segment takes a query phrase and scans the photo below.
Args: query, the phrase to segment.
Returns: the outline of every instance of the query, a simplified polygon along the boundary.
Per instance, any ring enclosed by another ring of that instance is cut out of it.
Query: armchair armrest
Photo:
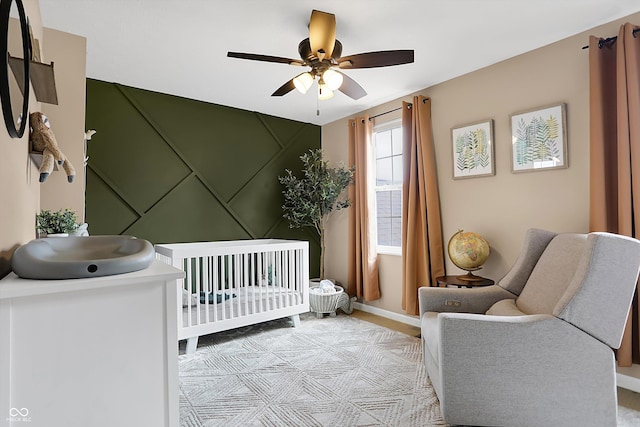
[[[419,296],[420,318],[426,312],[447,312],[484,314],[495,302],[505,299],[515,299],[517,296],[496,285],[492,286],[468,289],[431,287],[422,287],[418,289]]]
[[[532,425],[530,420],[538,420],[537,425],[590,425],[590,413],[607,414],[615,422],[615,380],[612,373],[615,369],[613,352],[607,345],[568,323],[551,315],[498,316],[458,313],[438,313],[440,378],[442,391],[441,408],[444,417],[452,424],[476,424],[478,417],[478,411],[498,402],[506,409],[498,414],[485,414],[482,425]],[[556,405],[566,410],[549,412]],[[589,402],[590,411],[583,411],[585,402]],[[575,408],[567,412],[566,408]]]

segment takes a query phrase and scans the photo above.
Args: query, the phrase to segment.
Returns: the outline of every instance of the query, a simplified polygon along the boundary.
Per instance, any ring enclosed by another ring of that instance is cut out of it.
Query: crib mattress
[[[248,286],[235,289],[231,289],[203,296],[193,295],[187,306],[183,307],[183,327],[213,323],[235,318],[248,316],[257,313],[272,311],[281,308],[290,307],[302,304],[303,296],[301,291],[271,286]]]

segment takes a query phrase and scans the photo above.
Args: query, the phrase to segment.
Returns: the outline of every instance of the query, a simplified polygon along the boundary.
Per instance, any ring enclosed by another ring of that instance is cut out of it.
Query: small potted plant
[[[39,236],[45,235],[48,237],[56,236],[60,237],[67,236],[78,228],[76,213],[69,208],[57,211],[43,210],[38,214],[36,216],[36,225]]]

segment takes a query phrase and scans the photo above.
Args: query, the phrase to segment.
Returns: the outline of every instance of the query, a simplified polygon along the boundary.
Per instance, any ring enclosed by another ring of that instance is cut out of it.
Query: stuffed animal
[[[42,112],[34,112],[29,115],[30,127],[30,141],[33,152],[34,151],[43,153],[43,160],[39,170],[40,172],[39,182],[45,182],[49,175],[53,170],[55,161],[62,166],[66,173],[68,182],[72,183],[76,174],[76,172],[73,166],[59,148],[57,141],[53,132],[50,128],[50,124],[48,119]]]

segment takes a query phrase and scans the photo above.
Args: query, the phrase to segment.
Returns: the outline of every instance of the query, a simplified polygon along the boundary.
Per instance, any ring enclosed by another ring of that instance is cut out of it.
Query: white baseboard
[[[640,393],[640,365],[635,364],[630,367],[617,367],[617,373],[616,378],[618,386],[635,392]]]
[[[355,309],[373,314],[416,327],[420,327],[420,321],[417,316],[413,316],[401,314],[382,309],[361,303],[355,301],[352,306]]]

